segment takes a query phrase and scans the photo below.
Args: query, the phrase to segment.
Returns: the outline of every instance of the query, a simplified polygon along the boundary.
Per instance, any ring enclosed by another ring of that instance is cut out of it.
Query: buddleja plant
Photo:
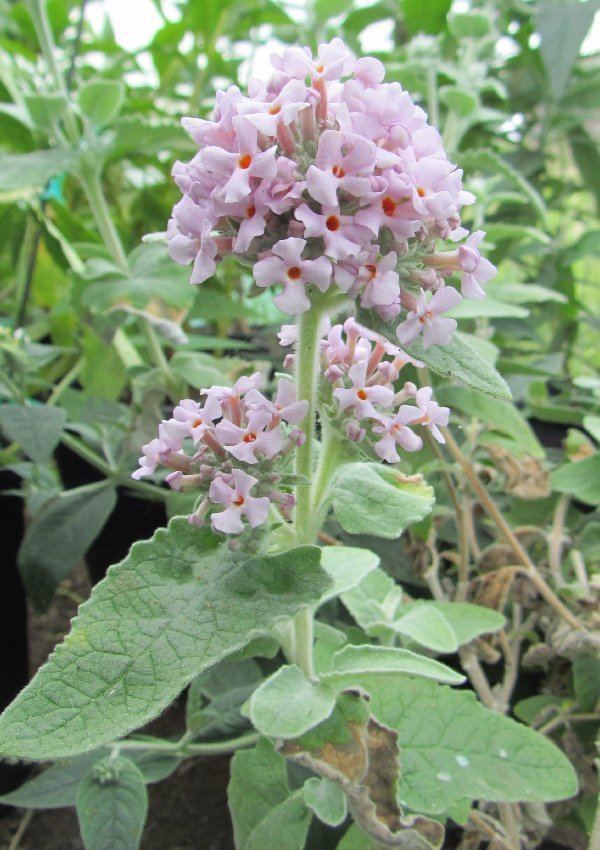
[[[384,83],[384,67],[372,57],[355,60],[338,38],[313,55],[295,46],[274,57],[272,78],[251,81],[247,97],[234,87],[218,94],[214,120],[183,119],[200,150],[191,162],[173,168],[182,195],[166,232],[171,256],[180,263],[193,262],[192,284],[202,284],[229,253],[252,267],[257,289],[276,286],[275,303],[297,321],[283,326],[278,339],[287,352],[273,394],[266,393],[258,374],[241,377],[233,387],[215,386],[179,403],[144,449],[135,479],[166,466],[168,486],[197,494],[194,511],[140,544],[95,589],[73,623],[72,631],[0,720],[0,751],[7,757],[58,762],[20,791],[20,801],[54,791],[53,805],[76,804],[87,848],[138,847],[147,808],[145,784],[168,775],[185,757],[235,751],[229,793],[237,848],[305,847],[312,818],[339,830],[342,848],[440,848],[447,817],[465,823],[474,800],[536,803],[570,796],[577,790],[573,772],[562,753],[541,735],[480,705],[470,691],[455,688],[465,677],[432,657],[502,628],[505,619],[488,608],[449,602],[414,603],[407,599],[367,550],[318,542],[335,542],[321,531],[331,511],[345,532],[393,539],[432,510],[433,492],[421,477],[402,474],[402,454],[421,450],[425,438],[443,443],[450,410],[435,403],[431,387],[405,379],[408,374],[427,380],[427,366],[499,396],[508,394],[501,377],[454,334],[457,322],[446,314],[464,298],[480,298],[495,269],[478,251],[483,232],[469,234],[460,224],[461,208],[475,199],[461,188],[461,172],[447,159],[438,133],[398,83]],[[188,686],[186,731],[177,741],[127,735],[163,711]],[[359,626],[344,630],[315,620],[320,607],[338,597]],[[283,658],[258,665],[255,658]]]

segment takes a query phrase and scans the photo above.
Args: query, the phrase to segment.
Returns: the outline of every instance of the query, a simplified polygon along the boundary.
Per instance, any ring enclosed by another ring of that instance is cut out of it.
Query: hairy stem
[[[301,425],[306,437],[304,444],[297,449],[295,463],[295,471],[308,479],[309,484],[296,486],[296,505],[294,517],[295,531],[299,543],[315,543],[318,529],[315,529],[312,513],[313,489],[313,462],[316,425],[318,351],[318,336],[322,313],[314,306],[298,318],[298,340],[296,356],[296,385],[298,398],[308,401],[309,406],[307,414]],[[314,676],[313,655],[313,611],[305,608],[296,615],[293,622],[293,660],[309,678]]]
[[[122,243],[111,216],[98,172],[91,169],[84,169],[80,176],[80,180],[99,230],[106,247],[117,266],[127,273],[129,269],[128,262]]]

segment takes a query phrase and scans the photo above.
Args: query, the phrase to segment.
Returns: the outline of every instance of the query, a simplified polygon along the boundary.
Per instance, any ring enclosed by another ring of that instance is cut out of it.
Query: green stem
[[[26,4],[33,22],[37,37],[41,50],[55,83],[56,89],[68,99],[69,95],[65,79],[57,60],[58,53],[47,11],[45,0],[26,0]],[[73,144],[79,140],[79,130],[74,113],[68,108],[65,117],[65,124],[69,139]]]
[[[294,518],[296,535],[299,543],[313,545],[316,541],[316,531],[312,515],[313,481],[313,462],[316,422],[318,363],[319,352],[318,345],[319,330],[322,314],[313,304],[312,308],[301,315],[298,321],[298,340],[296,356],[296,382],[298,398],[308,401],[309,406],[307,415],[301,425],[306,437],[305,443],[296,450],[295,471],[309,480],[309,484],[296,487],[296,505]],[[313,652],[313,610],[305,609],[297,614],[293,621],[293,659],[308,677],[314,677]]]
[[[188,743],[186,734],[180,741],[144,740],[130,739],[116,742],[113,750],[132,750],[162,752],[175,756],[184,757],[198,755],[212,755],[225,754],[254,745],[260,736],[255,732],[250,732],[237,738],[217,742],[197,743]]]
[[[316,417],[318,351],[318,334],[322,313],[312,305],[311,309],[301,315],[298,321],[298,341],[296,357],[296,385],[298,398],[308,401],[309,405],[308,413],[301,425],[306,437],[304,444],[297,449],[296,456],[295,471],[309,480],[310,484],[296,487],[295,530],[299,543],[314,543],[316,536],[313,532],[313,525],[311,521],[313,472],[313,463]]]
[[[106,247],[114,261],[125,273],[129,272],[128,261],[120,238],[113,221],[110,212],[103,189],[99,173],[84,166],[80,175],[80,180],[99,230]]]
[[[135,480],[113,468],[94,451],[79,440],[65,432],[61,438],[61,442],[93,467],[99,471],[116,485],[122,486],[138,493],[148,500],[157,501],[164,501],[168,496],[170,491],[146,482]]]
[[[156,366],[164,377],[169,393],[174,399],[179,398],[178,391],[179,390],[178,383],[173,374],[156,333],[154,329],[149,321],[143,320],[142,326],[151,358]]]
[[[323,416],[321,423],[321,437],[319,458],[311,494],[311,507],[312,527],[316,537],[320,528],[329,504],[329,489],[335,473],[344,462],[345,457],[344,444],[338,432],[332,428]]]

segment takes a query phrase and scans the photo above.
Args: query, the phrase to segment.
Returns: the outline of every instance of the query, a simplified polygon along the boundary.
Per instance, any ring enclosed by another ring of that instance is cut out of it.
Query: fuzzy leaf
[[[250,700],[250,716],[253,724],[259,732],[274,738],[296,738],[329,717],[335,705],[335,691],[327,685],[309,681],[296,665],[281,667],[254,692]]]
[[[333,510],[344,530],[350,533],[374,535],[391,539],[397,538],[408,525],[421,520],[430,513],[434,503],[433,489],[420,477],[408,478],[396,470],[372,463],[353,463],[342,468],[334,482],[333,501]]]
[[[460,684],[465,681],[463,676],[440,662],[405,649],[370,645],[347,645],[333,656],[331,672],[322,675],[322,681],[340,687],[351,686],[355,677],[370,673],[377,673],[396,677],[398,673],[410,674],[452,684]]]
[[[310,777],[303,786],[304,799],[306,804],[323,823],[333,827],[338,826],[345,820],[347,813],[347,804],[346,799],[339,785],[327,779],[319,779],[315,777]]]
[[[262,850],[266,847],[279,847],[288,850],[302,850],[311,818],[311,813],[304,803],[302,792],[291,795],[288,784],[286,767],[284,758],[274,751],[273,743],[262,737],[254,749],[236,752],[231,764],[231,778],[228,789],[228,798],[233,824],[236,850]]]
[[[116,758],[109,757],[91,767],[78,788],[76,807],[81,832],[86,850],[135,850],[139,847],[148,807],[148,797],[142,774],[130,760],[120,756]]]
[[[412,809],[435,815],[447,812],[450,806],[466,799],[539,802],[568,798],[577,792],[577,780],[571,764],[561,751],[545,737],[510,719],[487,709],[478,702],[472,692],[452,689],[424,679],[400,675],[394,678],[367,674],[356,682],[370,694],[373,714],[380,722],[397,731],[401,757],[402,779],[400,793],[401,802]]]
[[[360,583],[365,577],[377,568],[379,561],[379,557],[369,550],[360,548],[341,546],[331,546],[322,548],[321,561],[321,566],[330,577],[332,581],[332,585],[326,592],[320,601],[322,603],[334,598]]]
[[[268,632],[279,619],[293,616],[300,608],[316,603],[330,581],[319,566],[320,549],[305,545],[277,555],[241,559],[228,552],[208,529],[193,529],[184,518],[177,518],[148,541],[135,544],[126,560],[109,570],[107,577],[96,587],[74,621],[72,631],[0,719],[0,752],[8,756],[45,760],[77,754],[117,739],[159,714],[196,675],[247,644],[256,635]]]
[[[37,609],[44,612],[47,608],[58,585],[81,559],[104,526],[115,507],[117,495],[116,489],[105,482],[101,482],[61,493],[40,509],[27,529],[18,556],[19,570],[29,596]]]
[[[0,406],[0,427],[8,439],[17,443],[31,460],[37,463],[48,463],[60,439],[66,418],[64,411],[60,408],[41,405],[30,406],[10,403]]]

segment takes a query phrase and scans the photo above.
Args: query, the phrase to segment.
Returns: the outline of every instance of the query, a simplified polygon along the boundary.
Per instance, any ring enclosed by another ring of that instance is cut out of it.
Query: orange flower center
[[[237,495],[232,501],[232,504],[236,506],[241,507],[244,503],[244,499],[241,495]]]
[[[257,435],[251,432],[246,434],[243,438],[243,442],[247,443],[251,443],[253,442],[257,439]]]
[[[364,401],[367,400],[367,394],[365,390],[361,389],[357,391],[357,396],[360,400]]]
[[[293,280],[297,280],[301,275],[301,270],[299,267],[295,266],[290,268],[289,268],[287,272],[288,277]]]
[[[373,280],[377,273],[377,269],[375,265],[373,264],[367,264],[365,267],[369,273],[370,277],[369,276],[369,280]]]
[[[273,105],[269,110],[269,114],[274,115],[278,114],[281,110],[281,106],[279,105]]]
[[[422,198],[425,196],[426,192],[424,188],[422,187],[417,187],[417,194]]]
[[[324,69],[324,68],[322,64],[320,64],[316,66],[316,70],[318,73],[322,73]]]
[[[326,220],[326,225],[327,229],[334,232],[338,230],[340,225],[340,219],[335,215],[330,215]]]
[[[332,172],[336,177],[341,178],[345,176],[345,172],[343,168],[341,168],[341,166],[336,165],[332,167]]]
[[[200,418],[195,418],[192,423],[192,427],[195,428],[203,424],[203,420]]]
[[[251,165],[252,159],[251,155],[245,154],[239,158],[238,163],[240,168],[244,170],[248,169]]]
[[[385,215],[389,216],[393,216],[397,206],[394,200],[389,196],[385,196],[382,200],[382,208]]]
[[[419,317],[419,323],[424,324],[427,320],[432,318],[432,315],[430,311],[427,311],[424,315]]]
[[[253,205],[251,205],[247,207],[246,211],[246,215],[248,219],[250,219],[254,216],[256,212],[256,207]]]

